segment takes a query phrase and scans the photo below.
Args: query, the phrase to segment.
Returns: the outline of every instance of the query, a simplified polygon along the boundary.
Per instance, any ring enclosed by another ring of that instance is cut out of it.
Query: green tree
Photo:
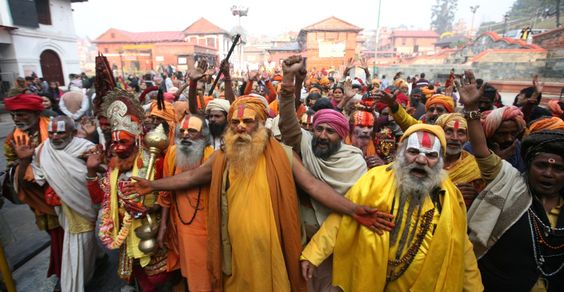
[[[437,0],[436,3],[432,7],[431,26],[433,30],[440,34],[444,32],[451,31],[453,26],[454,17],[457,9],[458,0]]]

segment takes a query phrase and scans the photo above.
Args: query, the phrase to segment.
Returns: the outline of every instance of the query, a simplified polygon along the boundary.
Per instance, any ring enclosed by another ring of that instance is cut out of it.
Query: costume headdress
[[[103,113],[110,121],[112,131],[125,131],[135,135],[141,134],[141,123],[144,117],[144,111],[140,103],[135,98],[133,95],[122,89],[115,89],[107,93],[102,104],[101,109]]]

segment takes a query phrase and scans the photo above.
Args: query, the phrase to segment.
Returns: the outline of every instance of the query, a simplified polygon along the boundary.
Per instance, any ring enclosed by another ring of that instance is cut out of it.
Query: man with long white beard
[[[446,143],[445,134],[439,126],[420,124],[409,127],[402,137],[396,161],[389,165],[373,168],[358,181],[347,193],[347,197],[357,204],[365,204],[394,214],[395,229],[391,232],[378,236],[346,217],[336,214],[330,215],[302,253],[302,271],[304,278],[310,279],[314,268],[332,254],[334,259],[333,284],[347,291],[479,291],[483,289],[472,246],[466,233],[466,212],[461,194],[442,169]]]
[[[158,236],[158,241],[161,246],[167,245],[168,249],[167,267],[169,271],[180,269],[182,275],[186,280],[191,291],[212,291],[209,273],[207,269],[207,215],[209,191],[209,185],[202,185],[197,187],[171,192],[161,192],[157,202],[162,206],[161,225]],[[209,130],[203,118],[193,115],[184,117],[182,121],[176,126],[175,145],[169,147],[164,160],[163,176],[167,177],[197,168],[208,160],[214,150],[210,145]]]
[[[181,173],[173,177],[152,181],[136,178],[137,182],[130,185],[126,193],[146,194],[158,190],[179,190],[211,183],[208,213],[208,266],[214,291],[305,291],[305,283],[300,275],[298,262],[301,249],[301,231],[295,182],[313,197],[334,210],[352,216],[363,225],[382,229],[384,220],[379,212],[352,203],[334,192],[329,186],[314,178],[303,166],[297,157],[292,152],[274,139],[264,125],[268,113],[267,108],[260,98],[253,96],[243,96],[234,102],[228,115],[229,126],[224,137],[224,150],[215,152],[209,160],[197,169]]]

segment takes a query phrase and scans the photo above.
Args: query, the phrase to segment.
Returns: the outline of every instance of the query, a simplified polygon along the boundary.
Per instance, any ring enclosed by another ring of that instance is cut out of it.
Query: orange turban
[[[243,110],[247,108],[251,109],[257,113],[257,117],[263,122],[266,121],[267,117],[269,116],[268,109],[263,100],[259,96],[255,96],[245,95],[247,96],[242,96],[236,99],[232,104],[229,111],[227,118],[229,120],[231,120],[235,110]]]
[[[547,105],[553,116],[562,117],[564,116],[564,111],[561,106],[561,103],[557,100],[550,100]]]
[[[150,115],[159,117],[165,120],[170,123],[176,123],[177,119],[176,118],[176,112],[173,105],[170,102],[164,101],[164,105],[165,105],[163,109],[159,110],[157,105],[157,101],[153,101],[151,104],[150,111]]]
[[[441,150],[444,154],[444,152],[446,148],[446,139],[444,131],[440,126],[420,123],[419,124],[415,124],[411,126],[405,131],[403,135],[400,139],[400,143],[407,139],[410,135],[416,132],[422,131],[430,133],[434,135],[439,139],[441,146]]]
[[[396,79],[394,82],[394,86],[398,88],[407,87],[408,87],[408,86],[407,82],[402,79]]]
[[[443,105],[448,113],[450,113],[454,112],[454,106],[455,108],[454,102],[452,97],[439,94],[437,94],[428,99],[425,105],[426,109],[426,111],[428,111],[431,105],[435,105],[440,104],[438,105]]]
[[[434,124],[439,126],[444,129],[445,127],[450,126],[448,127],[458,128],[466,130],[468,129],[467,122],[463,115],[459,113],[451,113],[447,114],[444,114],[439,116]]]
[[[328,86],[330,84],[330,80],[326,77],[323,77],[319,82],[320,85],[324,86]]]
[[[523,115],[520,109],[514,106],[505,106],[490,111],[486,111],[482,113],[482,117],[481,122],[485,132],[486,138],[492,137],[500,126],[503,121],[507,121],[512,120],[516,122],[520,130],[524,129],[526,125]]]
[[[531,123],[528,129],[529,133],[532,133],[537,132],[543,130],[564,130],[564,121],[558,117],[543,117],[536,120]]]

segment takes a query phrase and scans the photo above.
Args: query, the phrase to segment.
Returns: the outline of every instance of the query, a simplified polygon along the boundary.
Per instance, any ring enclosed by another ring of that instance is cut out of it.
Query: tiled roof
[[[225,30],[210,22],[206,19],[202,17],[183,30],[184,35],[203,34],[227,34],[229,33]]]
[[[144,43],[167,42],[179,42],[184,41],[185,37],[182,32],[176,31],[145,32],[130,32],[111,28],[93,41],[96,43]]]
[[[427,30],[394,30],[390,35],[391,38],[396,37],[411,37],[430,38],[439,38],[439,34],[433,31]]]
[[[522,48],[531,49],[541,49],[543,48],[535,44],[529,44],[523,40],[504,37],[499,36],[496,32],[485,32],[480,35],[485,35],[490,37],[494,42],[498,42],[502,41],[507,43],[508,44],[516,44],[518,45]]]
[[[333,16],[328,18],[316,23],[306,27],[301,30],[306,31],[357,31],[357,32],[363,29],[340,19]]]

